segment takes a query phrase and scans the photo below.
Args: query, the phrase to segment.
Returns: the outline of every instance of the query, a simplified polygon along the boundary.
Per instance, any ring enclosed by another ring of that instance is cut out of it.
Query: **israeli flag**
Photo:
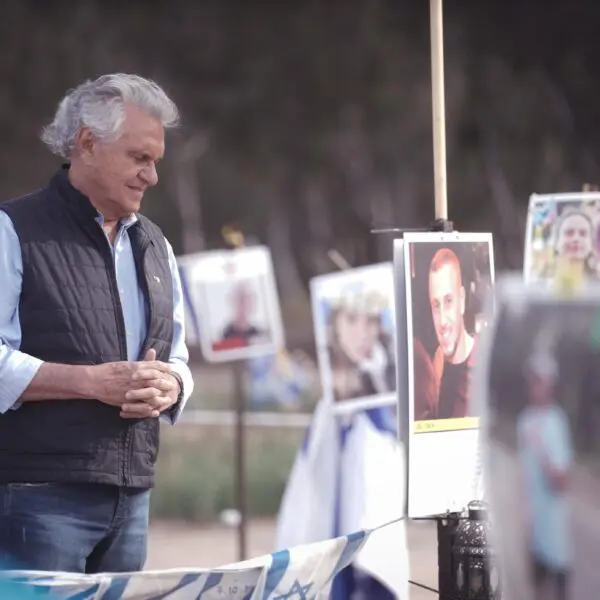
[[[0,598],[29,599],[42,597],[53,600],[276,600],[315,600],[329,598],[332,582],[338,573],[352,562],[372,532],[360,531],[352,534],[314,544],[289,549],[255,559],[210,570],[173,570],[91,575],[26,571],[5,571],[0,574]]]
[[[352,415],[335,416],[329,403],[322,401],[316,408],[311,424],[295,460],[282,501],[278,518],[277,547],[283,548],[338,536],[354,531],[375,529],[362,549],[357,553],[350,566],[336,578],[331,591],[332,600],[367,598],[371,600],[408,599],[409,563],[404,522],[405,490],[405,460],[401,444],[397,441],[395,408],[387,407],[362,410]]]
[[[263,568],[256,567],[227,571],[221,569],[193,572],[181,570],[153,571],[133,573],[84,575],[68,573],[51,573],[31,571],[6,571],[0,575],[0,598],[37,598],[42,597],[53,600],[148,600],[161,598],[167,600],[222,600],[227,597],[236,600],[253,600],[260,597],[258,593],[265,575]]]

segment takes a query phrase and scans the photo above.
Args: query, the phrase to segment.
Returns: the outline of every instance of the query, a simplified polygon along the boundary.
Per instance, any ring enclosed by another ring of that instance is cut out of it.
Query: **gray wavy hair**
[[[53,121],[41,130],[41,139],[52,152],[68,160],[71,158],[78,132],[84,126],[90,128],[97,138],[106,141],[113,141],[118,139],[125,116],[124,107],[126,103],[130,103],[146,111],[161,122],[165,129],[175,127],[179,122],[179,113],[175,104],[158,84],[153,81],[136,75],[117,73],[102,76],[94,80],[89,80],[70,90],[60,102]]]

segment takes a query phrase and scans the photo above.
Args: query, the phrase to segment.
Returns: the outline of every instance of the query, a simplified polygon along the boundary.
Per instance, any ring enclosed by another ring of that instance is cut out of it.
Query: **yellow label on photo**
[[[418,421],[414,422],[414,433],[425,433],[447,431],[465,430],[472,429],[479,427],[479,417],[467,417],[463,418],[437,419],[436,420]]]

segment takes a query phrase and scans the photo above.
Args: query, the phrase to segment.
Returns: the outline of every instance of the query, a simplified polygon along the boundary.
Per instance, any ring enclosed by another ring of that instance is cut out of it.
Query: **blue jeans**
[[[142,571],[146,559],[150,491],[95,484],[19,484],[0,484],[0,568],[88,573]]]

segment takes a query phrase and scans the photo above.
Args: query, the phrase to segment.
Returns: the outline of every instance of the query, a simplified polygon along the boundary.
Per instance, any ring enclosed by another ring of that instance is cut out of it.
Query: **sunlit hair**
[[[126,104],[131,104],[143,110],[160,121],[165,129],[176,126],[180,120],[177,107],[160,86],[152,81],[136,75],[117,73],[102,76],[94,80],[89,80],[70,90],[60,102],[53,121],[42,130],[41,139],[53,153],[69,160],[73,152],[78,133],[82,127],[88,127],[97,139],[104,141],[114,141],[119,138],[125,115],[124,108]]]
[[[438,272],[444,265],[452,265],[456,270],[459,281],[462,281],[461,269],[460,262],[456,254],[451,250],[447,248],[443,248],[438,250],[432,259],[430,265],[429,272],[432,273]]]

